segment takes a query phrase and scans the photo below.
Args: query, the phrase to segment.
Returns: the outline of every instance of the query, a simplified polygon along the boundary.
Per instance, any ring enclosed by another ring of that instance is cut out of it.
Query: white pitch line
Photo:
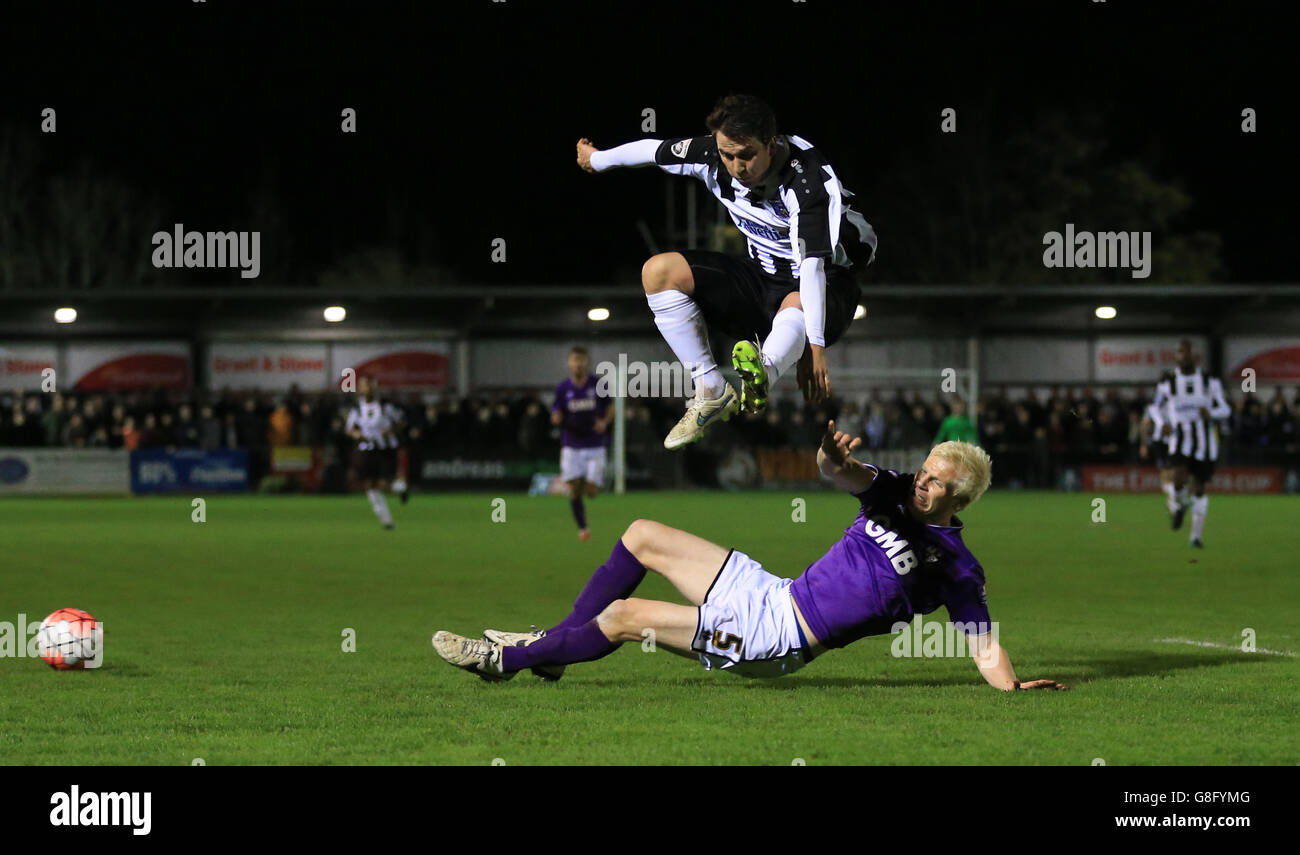
[[[1231,650],[1246,653],[1237,645],[1231,645],[1180,638],[1160,638],[1152,640],[1157,643],[1177,643],[1195,646]],[[1263,648],[1248,652],[1291,657],[1297,657],[1296,652],[1271,650]]]

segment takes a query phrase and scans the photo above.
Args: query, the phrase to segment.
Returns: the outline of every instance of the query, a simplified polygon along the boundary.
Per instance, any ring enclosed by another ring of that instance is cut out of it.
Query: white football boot
[[[546,636],[546,631],[533,625],[531,631],[526,633],[507,632],[498,630],[488,629],[483,632],[484,638],[493,643],[506,646],[526,647]],[[535,676],[547,681],[557,681],[563,676],[566,666],[562,665],[552,665],[550,666],[537,666],[530,669]]]
[[[446,631],[437,631],[430,640],[438,655],[452,665],[475,673],[482,679],[489,681],[505,681],[513,678],[516,672],[505,673],[502,669],[502,646],[482,639],[473,639],[457,635]]]
[[[668,435],[663,446],[671,451],[700,439],[708,426],[716,422],[729,420],[740,409],[739,396],[728,382],[722,395],[715,399],[710,400],[697,397],[688,400],[686,413]]]

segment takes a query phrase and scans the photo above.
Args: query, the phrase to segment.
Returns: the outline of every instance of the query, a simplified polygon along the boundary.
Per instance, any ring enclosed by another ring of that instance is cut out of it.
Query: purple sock
[[[584,504],[582,498],[578,497],[570,500],[572,512],[579,529],[583,529],[587,528],[587,523]]]
[[[613,548],[610,558],[596,570],[578,597],[570,614],[547,633],[580,626],[592,620],[612,602],[629,596],[636,588],[644,577],[646,569],[632,554],[620,539]]]
[[[504,647],[502,665],[505,672],[516,671],[541,665],[565,665],[599,659],[614,651],[620,645],[608,640],[600,629],[596,620],[592,619],[583,626],[550,630],[545,637],[525,647]]]

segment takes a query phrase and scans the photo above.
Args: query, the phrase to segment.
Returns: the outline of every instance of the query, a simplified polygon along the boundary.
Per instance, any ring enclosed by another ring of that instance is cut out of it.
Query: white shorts
[[[720,668],[746,677],[774,677],[792,673],[807,663],[790,592],[793,579],[775,577],[746,554],[732,550],[698,610],[699,614],[696,635],[691,647],[706,669]]]
[[[561,450],[560,464],[562,481],[569,481],[581,478],[592,484],[603,486],[605,477],[606,451],[605,447],[583,448],[573,448],[565,446]]]

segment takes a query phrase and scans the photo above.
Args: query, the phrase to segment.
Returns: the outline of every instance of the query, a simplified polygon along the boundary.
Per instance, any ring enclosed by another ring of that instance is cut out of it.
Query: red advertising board
[[[338,343],[333,348],[333,382],[338,383],[344,375],[344,371],[350,369],[356,377],[367,375],[374,376],[381,389],[445,388],[450,382],[448,347],[447,342],[427,341],[355,343]]]
[[[1089,492],[1159,492],[1161,488],[1158,469],[1150,466],[1128,465],[1086,465],[1081,468],[1082,489]],[[1282,471],[1280,467],[1260,466],[1218,466],[1209,487],[1210,491],[1224,493],[1282,493]]]
[[[52,343],[18,343],[14,344],[0,344],[0,389],[41,389],[47,373],[57,365],[57,346]]]
[[[327,344],[317,342],[269,342],[213,342],[208,346],[206,355],[208,388],[213,389],[230,388],[286,391],[296,385],[301,389],[315,391],[328,386],[327,355]]]
[[[191,385],[190,346],[184,342],[122,342],[109,344],[73,344],[68,347],[67,358],[70,385],[79,391],[102,391],[150,388],[185,389]]]
[[[1276,382],[1294,382],[1300,379],[1300,346],[1274,348],[1256,353],[1244,359],[1232,368],[1229,376],[1234,380],[1243,377],[1246,369],[1254,370],[1256,381],[1263,383]]]

